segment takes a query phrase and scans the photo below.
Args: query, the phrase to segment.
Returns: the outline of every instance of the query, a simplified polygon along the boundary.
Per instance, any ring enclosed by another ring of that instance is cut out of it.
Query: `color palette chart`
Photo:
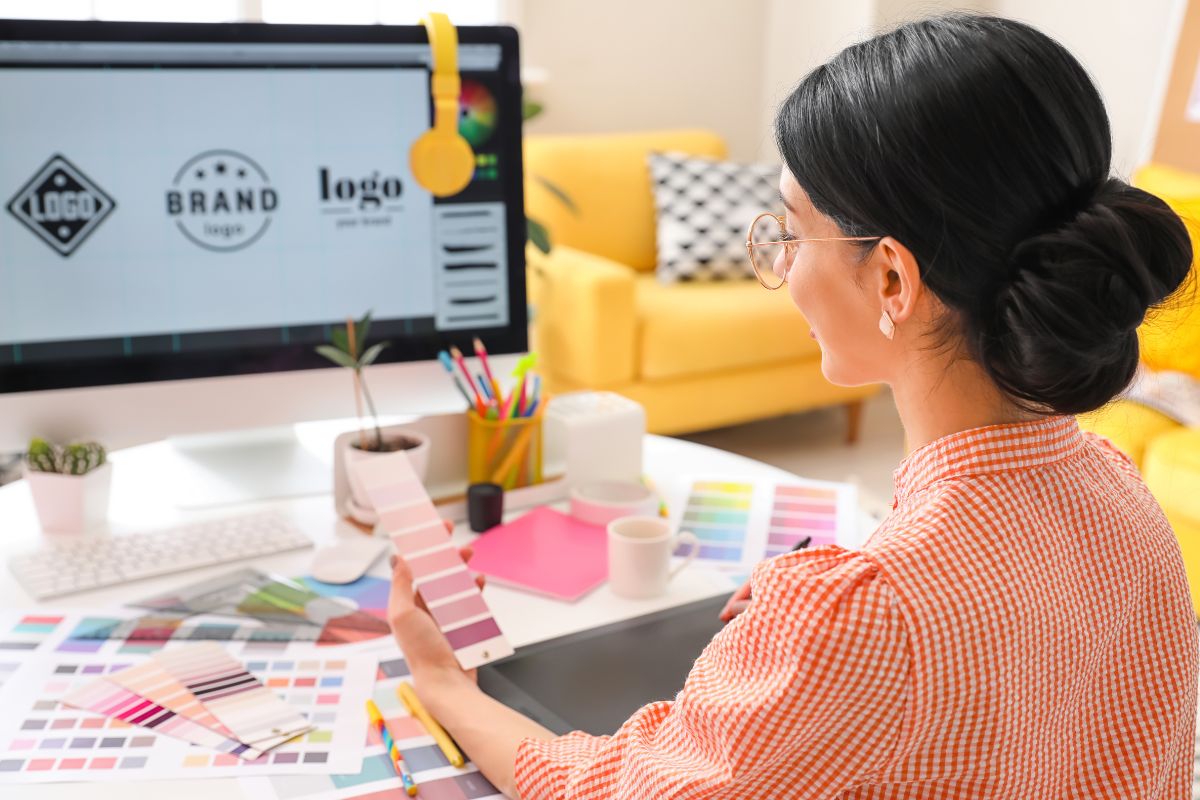
[[[755,487],[752,483],[710,480],[697,480],[692,483],[683,511],[683,529],[690,531],[700,541],[698,559],[720,566],[733,566],[742,564],[750,537],[749,532]],[[686,555],[687,547],[682,545],[675,555]]]
[[[328,648],[292,644],[286,657],[259,657],[241,661],[242,666],[314,727],[310,731],[250,760],[217,746],[197,747],[180,738],[134,724],[128,719],[108,717],[66,705],[68,695],[86,705],[104,703],[107,710],[122,687],[119,675],[150,660],[148,655],[69,652],[57,648],[70,640],[60,636],[43,642],[39,650],[23,655],[21,666],[10,675],[0,692],[0,785],[79,780],[121,781],[192,777],[353,773],[361,768],[366,717],[364,704],[374,684],[378,657],[368,654],[330,655]],[[114,690],[100,695],[77,695],[100,678]],[[59,633],[80,622],[79,615],[62,614]],[[222,722],[233,732],[232,716]],[[163,713],[147,706],[143,710],[156,715]],[[175,719],[186,716],[176,711]]]
[[[412,573],[416,590],[453,649],[463,669],[471,669],[509,655],[514,651],[499,627],[457,548],[452,542],[442,520],[404,452],[357,461],[352,466],[379,516],[379,525],[390,538],[397,553],[405,559]]]
[[[832,487],[777,485],[775,489],[766,549],[766,558],[787,552],[806,538],[810,540],[809,547],[837,543],[839,489]]]
[[[504,797],[469,761],[462,769],[451,766],[435,743],[418,721],[409,714],[396,694],[396,686],[404,679],[412,680],[404,658],[385,658],[380,661],[374,699],[384,716],[387,727],[418,785],[418,800],[487,800]],[[407,796],[380,742],[372,730],[367,732],[366,754],[360,770],[352,774],[312,776],[298,776],[244,779],[242,783],[245,796],[267,800],[401,800]]]
[[[770,481],[737,479],[727,476],[692,476],[684,479],[678,487],[676,501],[670,506],[681,510],[673,520],[675,529],[692,532],[700,542],[698,561],[727,572],[747,573],[762,559],[788,552],[798,543],[809,537],[809,548],[831,543],[852,549],[860,545],[857,515],[857,488],[852,484],[810,480]],[[687,555],[689,545],[678,547],[675,556]]]

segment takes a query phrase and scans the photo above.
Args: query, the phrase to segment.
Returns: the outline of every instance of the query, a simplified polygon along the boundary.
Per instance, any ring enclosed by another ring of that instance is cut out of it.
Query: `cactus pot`
[[[112,467],[110,463],[106,463],[83,475],[68,475],[35,471],[27,471],[26,478],[32,493],[36,511],[43,531],[57,533],[81,533],[104,522],[108,511]]]

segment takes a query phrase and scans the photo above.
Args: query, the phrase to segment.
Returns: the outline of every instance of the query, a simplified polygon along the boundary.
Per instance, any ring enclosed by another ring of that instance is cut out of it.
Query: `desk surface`
[[[289,514],[318,546],[334,537],[339,523],[329,494],[185,512],[173,506],[163,470],[166,442],[132,448],[111,454],[114,465],[109,525],[115,534],[271,508]],[[729,577],[694,565],[679,574],[664,597],[637,601],[615,597],[605,584],[576,603],[567,604],[499,586],[486,588],[487,600],[512,643],[517,647],[728,592],[735,588]],[[796,476],[765,464],[698,444],[657,436],[646,436],[644,448],[645,471],[658,485],[667,485],[674,475],[693,472],[734,473],[750,479],[788,479]],[[108,608],[189,582],[223,574],[232,568],[227,564],[140,581],[127,585],[72,595],[42,604],[49,608]],[[20,481],[0,489],[0,560],[6,563],[10,555],[35,546],[41,536],[27,485]],[[173,800],[243,796],[236,780],[172,781],[169,788]],[[166,789],[161,782],[90,784],[88,799],[157,797]],[[304,550],[236,564],[250,564],[285,575],[307,574],[313,551]],[[36,799],[78,798],[79,787],[75,783],[16,787],[7,796]],[[30,609],[36,604],[6,571],[0,582],[0,607]],[[456,527],[454,540],[468,545],[476,536],[464,525]],[[874,527],[875,520],[864,511],[859,516],[864,533]],[[381,559],[371,573],[386,576],[386,563]],[[313,453],[330,457],[331,446]]]

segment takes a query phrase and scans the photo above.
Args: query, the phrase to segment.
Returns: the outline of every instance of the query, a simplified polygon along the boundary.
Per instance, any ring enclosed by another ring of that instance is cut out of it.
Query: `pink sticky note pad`
[[[493,528],[473,542],[474,554],[469,564],[472,570],[483,573],[495,582],[569,601],[577,600],[604,582],[608,577],[607,536],[605,528],[584,523],[551,508],[542,507],[528,513],[513,522]]]

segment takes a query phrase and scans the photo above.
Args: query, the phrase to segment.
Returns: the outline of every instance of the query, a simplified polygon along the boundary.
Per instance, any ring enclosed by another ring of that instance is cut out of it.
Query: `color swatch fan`
[[[64,703],[155,730],[249,760],[257,759],[262,753],[308,731],[313,727],[301,714],[277,697],[218,645],[206,643],[165,651],[140,666],[138,674],[126,675],[130,669],[88,682],[63,698]]]
[[[391,539],[397,553],[405,559],[412,573],[416,590],[427,606],[431,615],[451,645],[463,669],[471,669],[514,653],[499,627],[466,565],[452,542],[438,513],[404,453],[400,452],[357,462],[352,466],[379,516],[379,525]]]
[[[212,614],[249,617],[271,625],[314,628],[310,635],[296,630],[295,638],[327,644],[343,644],[387,636],[390,632],[386,622],[376,616],[360,610],[352,603],[339,597],[322,594],[303,584],[283,577],[247,568],[193,584],[135,603],[137,607],[178,614]]]

